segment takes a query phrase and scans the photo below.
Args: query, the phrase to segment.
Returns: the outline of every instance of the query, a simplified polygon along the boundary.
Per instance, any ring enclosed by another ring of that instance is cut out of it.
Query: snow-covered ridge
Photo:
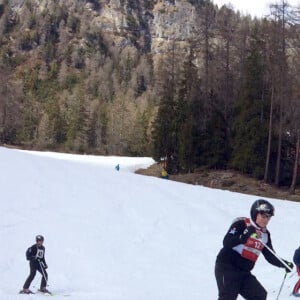
[[[78,162],[91,164],[96,165],[100,165],[107,168],[114,169],[116,165],[120,164],[120,171],[134,172],[135,171],[142,168],[147,168],[156,162],[152,158],[144,157],[131,157],[109,156],[83,155],[73,154],[69,154],[53,152],[26,151],[20,150],[22,152],[31,155],[46,157],[51,158],[68,161]]]
[[[39,295],[27,296],[17,294],[28,275],[29,268],[25,256],[25,250],[34,243],[34,235],[41,234],[45,235],[46,257],[49,268],[49,289],[57,294],[57,299],[66,299],[62,294],[69,294],[76,300],[209,300],[218,298],[214,275],[214,260],[221,246],[223,236],[234,217],[247,216],[251,204],[256,197],[184,184],[160,179],[132,174],[132,170],[140,166],[145,167],[153,162],[148,158],[98,157],[61,154],[28,152],[0,148],[0,186],[1,190],[0,227],[1,252],[0,259],[0,300],[37,299],[44,297]],[[299,204],[286,201],[270,200],[276,207],[275,217],[271,220],[269,228],[272,234],[273,244],[277,252],[286,259],[291,259],[293,252],[299,245],[298,231],[300,227]],[[268,299],[276,299],[276,295],[283,276],[283,271],[270,265],[260,257],[254,272],[269,292]],[[296,280],[296,276],[288,278],[282,293],[282,299],[287,299],[292,287]],[[37,275],[31,287],[35,291],[39,285],[40,275]],[[122,171],[117,172],[114,168],[119,163]]]

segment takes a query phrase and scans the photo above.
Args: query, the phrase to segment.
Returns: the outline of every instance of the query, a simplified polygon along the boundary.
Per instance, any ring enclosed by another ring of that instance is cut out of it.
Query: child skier
[[[297,270],[299,277],[300,277],[300,247],[295,251],[293,259],[296,266],[297,266]],[[293,292],[292,294],[297,297],[300,297],[299,288],[300,290],[300,278],[299,279],[295,286],[293,290]]]
[[[48,267],[45,260],[45,247],[43,246],[44,238],[42,235],[37,235],[36,238],[36,244],[28,248],[26,252],[26,257],[28,261],[29,259],[30,265],[30,273],[27,279],[24,284],[23,288],[20,292],[20,293],[25,294],[33,294],[33,292],[29,289],[30,285],[34,278],[36,274],[36,270],[37,271],[41,272],[42,278],[39,292],[46,293],[50,293],[46,288],[48,277],[46,270]]]
[[[225,236],[223,242],[223,247],[220,251],[217,257],[215,269],[215,274],[219,291],[219,296],[218,300],[233,300],[238,298],[238,294],[242,296],[246,299],[267,300],[267,293],[265,289],[251,272],[261,252],[269,263],[278,267],[285,268],[288,273],[293,267],[293,263],[286,261],[284,264],[269,251],[264,245],[266,245],[271,249],[273,249],[271,241],[270,233],[267,229],[267,225],[274,214],[274,208],[272,204],[262,198],[253,203],[250,213],[251,218],[237,218],[230,227]]]

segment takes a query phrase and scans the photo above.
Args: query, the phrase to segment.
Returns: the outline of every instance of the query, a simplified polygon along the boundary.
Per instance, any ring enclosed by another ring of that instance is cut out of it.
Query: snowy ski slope
[[[49,289],[54,292],[56,299],[66,299],[65,295],[70,295],[70,299],[79,300],[210,300],[217,299],[217,291],[214,276],[214,260],[221,246],[223,237],[232,220],[236,217],[249,215],[249,207],[257,197],[189,185],[133,174],[134,169],[150,166],[154,162],[148,158],[107,157],[86,156],[52,153],[30,152],[0,148],[0,239],[1,243],[0,260],[0,300],[33,299],[43,299],[43,295],[17,295],[28,275],[28,263],[25,258],[25,250],[34,243],[35,234],[45,235],[46,258],[49,268]],[[284,258],[291,259],[294,251],[300,244],[299,231],[300,226],[299,203],[271,199],[276,208],[275,216],[269,224],[275,250]],[[269,265],[261,256],[253,273],[256,275],[269,292],[268,299],[275,299],[284,274],[283,270]],[[283,289],[281,299],[290,299],[289,294],[297,279],[296,275],[288,279]],[[40,277],[38,273],[31,287],[34,291],[39,287]],[[120,172],[116,171],[114,166],[119,163],[121,168]]]

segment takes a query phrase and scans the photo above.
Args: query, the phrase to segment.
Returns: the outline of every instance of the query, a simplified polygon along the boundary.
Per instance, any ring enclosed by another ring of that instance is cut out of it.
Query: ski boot
[[[300,299],[300,293],[292,293],[292,296],[297,297],[299,297]]]
[[[21,294],[33,294],[35,293],[30,290],[28,289],[23,289],[18,293]]]
[[[51,295],[52,294],[49,290],[45,288],[42,288],[38,290],[40,293],[49,294]]]

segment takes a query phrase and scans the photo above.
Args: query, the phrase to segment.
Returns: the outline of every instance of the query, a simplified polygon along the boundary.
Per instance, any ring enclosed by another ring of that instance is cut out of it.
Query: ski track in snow
[[[46,258],[49,268],[49,288],[55,295],[55,299],[96,300],[207,300],[217,299],[217,290],[214,275],[214,266],[215,258],[222,244],[223,236],[234,218],[249,215],[249,209],[252,203],[257,197],[185,184],[133,174],[134,170],[151,165],[154,161],[149,158],[103,157],[42,152],[31,152],[0,148],[0,185],[1,189],[0,230],[1,249],[0,262],[0,300],[33,299],[44,299],[45,295],[17,295],[30,271],[25,256],[26,249],[33,244],[35,235],[41,234],[45,235]],[[270,199],[276,209],[275,216],[270,222],[269,226],[275,251],[284,258],[291,260],[295,249],[299,246],[300,241],[298,233],[300,228],[299,203]],[[269,292],[268,299],[275,299],[284,274],[283,270],[272,266],[261,257],[253,272]],[[288,296],[297,279],[296,275],[288,277],[280,299],[292,299]],[[31,287],[34,292],[39,287],[41,277],[38,273]],[[119,172],[114,169],[118,163],[121,168]]]

